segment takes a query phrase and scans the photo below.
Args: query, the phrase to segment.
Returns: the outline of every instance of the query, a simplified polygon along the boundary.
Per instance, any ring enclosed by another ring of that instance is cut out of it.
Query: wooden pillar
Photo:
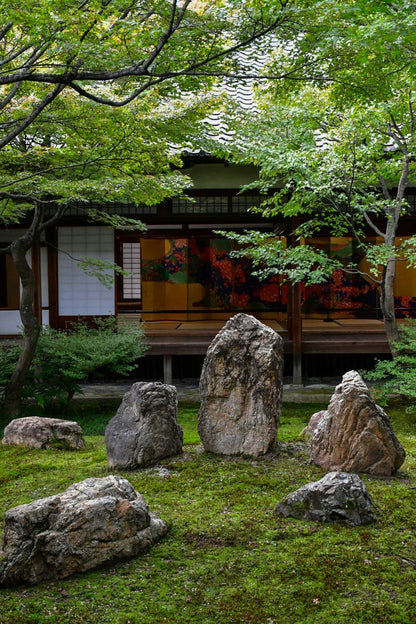
[[[163,369],[164,383],[170,385],[172,384],[173,377],[172,376],[172,357],[169,353],[169,355],[164,354],[166,355],[163,355]]]
[[[288,293],[288,328],[289,338],[292,342],[293,364],[293,384],[298,385],[302,385],[302,329],[301,306],[301,286],[299,282],[295,284],[289,284]],[[293,247],[300,245],[294,234],[294,232],[299,225],[299,217],[292,218],[291,229],[291,233],[288,239],[288,243]]]
[[[58,328],[58,278],[57,271],[58,267],[57,252],[57,231],[55,227],[47,230],[46,233],[46,241],[48,252],[47,260],[48,272],[49,313],[49,326],[56,329]]]
[[[302,330],[301,307],[301,292],[300,283],[291,285],[290,289],[291,293],[291,306],[292,310],[291,321],[291,337],[293,348],[293,384],[298,385],[302,385]]]
[[[34,308],[34,312],[39,321],[40,324],[42,324],[42,310],[41,287],[41,273],[40,250],[40,241],[36,240],[32,248],[31,260],[32,264],[32,269],[35,279]]]

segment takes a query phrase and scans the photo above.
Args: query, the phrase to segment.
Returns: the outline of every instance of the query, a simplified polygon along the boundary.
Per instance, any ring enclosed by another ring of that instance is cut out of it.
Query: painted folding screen
[[[378,300],[378,291],[374,282],[360,274],[346,271],[340,269],[335,271],[329,280],[324,284],[313,285],[302,288],[302,311],[304,316],[324,315],[337,317],[376,316],[379,307]],[[340,260],[347,270],[352,260],[361,264],[364,259],[357,252],[354,242],[351,238],[343,237],[328,237],[324,238],[317,238],[307,241],[315,247],[323,250],[331,257]]]
[[[143,309],[152,310],[179,310],[188,311],[196,318],[195,313],[201,312],[237,310],[282,311],[286,308],[286,287],[282,285],[278,276],[262,281],[252,274],[248,260],[230,258],[233,242],[222,238],[204,237],[198,238],[164,239],[143,239],[142,244],[142,255]]]
[[[327,284],[310,286],[302,289],[302,311],[304,316],[325,315],[335,317],[381,317],[378,286],[369,278],[370,268],[363,254],[358,252],[355,242],[350,238],[333,237],[329,238],[312,239],[314,246],[324,250],[332,257],[340,260],[347,269],[352,260],[357,264],[362,274],[354,273],[342,270],[336,270]],[[398,261],[396,269],[396,277],[394,290],[396,313],[397,317],[416,316],[416,269],[408,267],[406,262]],[[396,237],[396,246],[400,246],[406,237],[400,239]],[[381,243],[381,239],[373,238],[368,242]]]

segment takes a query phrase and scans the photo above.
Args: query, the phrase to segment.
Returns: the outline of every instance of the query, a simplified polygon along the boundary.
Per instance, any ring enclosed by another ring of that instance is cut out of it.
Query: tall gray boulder
[[[320,420],[314,431],[311,441],[311,460],[327,471],[341,470],[346,472],[365,473],[381,476],[389,476],[395,473],[403,463],[405,456],[405,451],[396,436],[390,421],[384,410],[374,402],[364,381],[356,371],[350,371],[343,376],[342,381],[336,388],[326,411],[320,415]]]
[[[133,385],[130,391],[125,394],[115,417],[111,419],[106,428],[105,439],[109,467],[119,470],[130,470],[151,465],[164,458],[176,455],[182,452],[183,432],[177,421],[177,393],[175,387],[157,382],[138,382]]]
[[[250,315],[238,314],[228,321],[209,346],[204,363],[200,380],[200,389],[201,403],[198,421],[198,431],[205,449],[214,453],[229,455],[244,455],[256,457],[266,453],[276,445],[278,425],[281,411],[283,354],[282,353],[282,338],[274,331]]]
[[[73,574],[93,569],[103,564],[133,557],[147,550],[167,532],[168,526],[159,516],[150,512],[143,498],[125,478],[111,475],[104,478],[91,478],[72,485],[63,493],[34,501],[11,509],[6,512],[0,555],[0,587],[22,584],[36,584],[44,580],[62,579]]]

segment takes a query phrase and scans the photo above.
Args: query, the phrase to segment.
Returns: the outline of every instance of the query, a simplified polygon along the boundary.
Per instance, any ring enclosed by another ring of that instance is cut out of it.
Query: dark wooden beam
[[[47,256],[48,276],[49,311],[49,325],[54,328],[58,328],[58,274],[57,251],[57,231],[56,227],[46,230],[46,240],[48,252]]]
[[[42,322],[42,311],[41,288],[41,282],[40,245],[40,241],[36,240],[32,248],[32,252],[31,256],[32,262],[32,269],[35,279],[34,309],[34,312],[39,321],[40,325]]]

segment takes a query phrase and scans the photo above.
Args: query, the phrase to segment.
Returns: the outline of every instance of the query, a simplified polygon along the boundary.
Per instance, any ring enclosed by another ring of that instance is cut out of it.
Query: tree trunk
[[[395,356],[395,348],[394,343],[399,339],[399,334],[395,312],[394,297],[394,284],[396,272],[396,258],[389,258],[383,270],[381,288],[381,297],[380,304],[383,317],[385,331],[386,335],[392,355]]]
[[[28,371],[32,362],[36,348],[40,331],[40,324],[34,312],[33,306],[35,293],[35,277],[31,268],[26,259],[26,254],[28,250],[27,246],[22,240],[18,240],[11,244],[11,255],[14,263],[18,271],[22,286],[20,306],[20,315],[24,331],[24,337],[21,352],[15,369],[5,390],[5,395],[3,411],[6,418],[11,419],[19,415],[21,407],[21,395]]]

